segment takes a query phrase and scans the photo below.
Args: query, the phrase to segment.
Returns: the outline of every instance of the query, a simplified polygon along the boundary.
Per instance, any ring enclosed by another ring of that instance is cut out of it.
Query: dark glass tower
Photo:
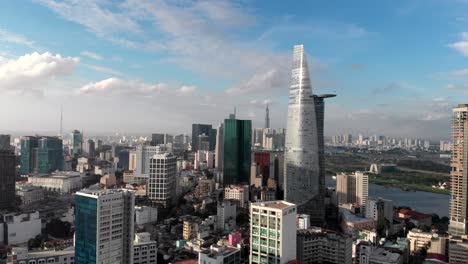
[[[9,209],[13,207],[15,198],[15,156],[13,151],[5,149],[0,149],[0,210],[5,209]]]
[[[26,175],[30,173],[39,173],[44,174],[63,169],[63,144],[61,139],[57,137],[44,137],[26,136],[21,139],[21,174]]]
[[[209,150],[214,150],[216,142],[216,129],[212,129],[212,125],[206,124],[192,124],[192,151],[196,151],[195,152],[199,150],[198,140],[198,136],[205,134],[209,139]]]
[[[251,120],[224,119],[224,151],[223,174],[223,181],[224,185],[243,183],[248,183],[250,178],[251,152]]]
[[[97,220],[97,204],[98,200],[92,197],[77,195],[75,199],[75,263],[96,263],[96,253],[98,225]]]

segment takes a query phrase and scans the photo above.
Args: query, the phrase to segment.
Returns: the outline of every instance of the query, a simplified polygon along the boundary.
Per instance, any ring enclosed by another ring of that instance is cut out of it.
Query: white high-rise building
[[[342,173],[337,176],[337,185],[336,189],[337,197],[338,204],[354,203],[358,203],[361,207],[361,211],[365,213],[365,207],[367,203],[368,193],[368,176],[363,173],[358,171],[352,174],[348,174]]]
[[[165,207],[169,207],[173,202],[176,197],[176,176],[177,158],[173,154],[167,153],[154,155],[150,160],[150,175],[147,187],[148,198],[154,202],[159,204]]]
[[[250,215],[250,263],[254,264],[265,263],[271,263],[284,264],[296,259],[296,205],[283,201],[271,201],[269,202],[261,202],[251,204]]]
[[[134,207],[135,197],[132,191],[117,189],[85,189],[76,193],[75,200],[75,264],[96,263],[103,263],[122,264],[133,263],[134,212]]]
[[[367,200],[366,211],[366,217],[369,218],[373,219],[379,222],[384,218],[390,222],[391,224],[393,220],[394,211],[393,206],[393,202],[390,200],[385,199],[381,198],[371,198]]]
[[[248,207],[249,197],[249,186],[247,185],[231,185],[224,188],[224,199],[228,199],[235,200],[238,202],[238,207],[242,208],[246,208]]]
[[[368,195],[368,190],[369,180],[368,175],[367,175],[362,172],[355,172],[356,182],[356,203],[360,204],[361,206],[361,212],[365,212],[365,208],[367,203]]]
[[[163,149],[159,146],[142,145],[138,145],[136,148],[136,164],[134,172],[135,177],[146,178],[150,177],[149,176],[150,170],[150,159],[156,154],[163,152]]]
[[[236,218],[237,206],[237,202],[233,200],[228,200],[226,199],[217,205],[217,226],[219,230],[223,230],[230,231],[236,227]]]

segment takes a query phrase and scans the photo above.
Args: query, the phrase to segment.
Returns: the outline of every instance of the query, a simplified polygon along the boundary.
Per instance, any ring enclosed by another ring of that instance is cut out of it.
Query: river
[[[430,214],[434,213],[439,215],[440,217],[449,216],[450,195],[439,194],[435,193],[416,191],[404,191],[398,188],[386,187],[374,184],[369,184],[369,197],[383,197],[381,198],[392,200],[396,206],[406,206],[410,207],[414,210],[425,213]],[[330,177],[327,177],[327,186],[335,186],[337,182]]]

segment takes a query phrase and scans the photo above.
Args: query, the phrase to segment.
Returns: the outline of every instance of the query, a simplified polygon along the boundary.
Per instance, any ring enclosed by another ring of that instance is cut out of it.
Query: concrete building
[[[38,202],[43,200],[44,198],[44,191],[41,187],[30,185],[32,184],[24,183],[16,183],[16,195],[20,197],[22,205],[25,205],[30,204],[34,202]]]
[[[106,174],[100,178],[100,184],[103,185],[107,187],[111,187],[116,185],[117,184],[117,180],[115,175],[111,174]]]
[[[297,217],[297,229],[304,230],[309,229],[311,227],[310,222],[310,216],[305,214],[298,214]]]
[[[340,226],[344,233],[353,235],[357,233],[358,231],[363,230],[372,230],[376,228],[377,222],[377,221],[371,218],[363,218],[351,213],[349,210],[340,208],[339,211],[340,211],[341,221]]]
[[[129,171],[135,171],[135,170],[137,166],[137,153],[135,149],[133,149],[129,151]]]
[[[75,251],[73,247],[68,248],[61,250],[46,250],[30,251],[26,248],[20,247],[14,247],[11,251],[7,256],[6,264],[44,264],[48,263],[61,264],[74,264]]]
[[[143,145],[138,145],[136,148],[136,164],[134,169],[134,173],[136,177],[144,177],[149,178],[150,170],[150,159],[155,155],[161,153],[163,149],[159,146],[153,146],[147,145],[141,144]],[[129,161],[129,170],[133,167]],[[132,158],[131,156],[128,157]]]
[[[235,247],[219,245],[211,245],[210,249],[204,250],[199,253],[199,258],[198,263],[201,264],[238,264],[243,262],[240,249]]]
[[[28,177],[28,183],[34,186],[42,187],[45,190],[64,194],[66,193],[70,194],[76,192],[82,188],[82,181],[80,173],[76,172],[56,172],[49,174],[32,176]]]
[[[215,191],[215,182],[213,179],[209,179],[205,176],[200,179],[199,178],[198,184],[196,188],[196,194],[198,197],[200,199],[208,197]]]
[[[133,264],[157,264],[157,242],[150,239],[150,233],[144,232],[135,234],[135,239],[133,243]]]
[[[249,202],[249,186],[247,185],[230,185],[224,188],[224,199],[228,199],[237,201],[237,206],[240,208],[248,208]]]
[[[158,209],[154,207],[146,206],[136,206],[135,209],[135,223],[138,225],[143,225],[147,223],[149,223],[156,222],[158,218]]]
[[[212,169],[214,165],[214,153],[211,151],[202,150],[198,150],[195,155],[194,166],[195,170],[199,170]]]
[[[0,210],[10,209],[14,206],[15,198],[15,174],[16,160],[15,155],[13,151],[9,149],[0,149]],[[9,136],[8,138],[8,147],[9,145]]]
[[[227,199],[224,200],[218,204],[217,209],[217,226],[218,230],[221,230],[229,232],[235,228],[236,228],[237,204],[238,203],[234,200],[226,200]]]
[[[3,223],[4,239],[4,243],[10,245],[21,245],[27,243],[29,239],[35,238],[37,235],[41,234],[41,221],[38,210],[33,212],[15,213],[10,213],[1,215],[1,219]]]
[[[133,259],[134,215],[134,205],[135,197],[133,192],[119,189],[85,189],[76,193],[75,200],[75,245],[76,253],[75,264],[98,263],[109,263],[122,264],[131,263]]]
[[[450,237],[448,251],[449,249],[449,263],[452,264],[464,264],[468,263],[468,236],[464,236]]]
[[[283,201],[272,201],[270,202],[251,203],[250,214],[250,263],[254,264],[261,263],[273,263],[284,264],[296,259],[296,205]]]
[[[196,238],[199,230],[199,227],[201,223],[201,219],[194,218],[190,217],[187,217],[183,222],[183,239],[186,240],[190,240]]]
[[[385,223],[389,223],[392,224],[394,215],[393,202],[390,200],[385,199],[381,198],[371,198],[367,200],[366,213],[366,217],[369,218],[373,219],[378,222],[377,223],[377,227],[381,227],[385,225]]]
[[[393,253],[384,249],[385,248],[378,248],[374,250],[373,250],[370,256],[368,264],[402,264],[406,262],[404,262],[404,258],[401,254],[395,253]]]
[[[452,168],[450,173],[451,177],[451,193],[450,216],[449,234],[458,236],[468,234],[468,173],[466,161],[468,157],[468,147],[465,143],[468,136],[468,104],[461,104],[453,109],[452,122],[452,152],[450,164]]]
[[[84,144],[83,149],[86,156],[90,158],[94,158],[96,155],[96,150],[95,141],[91,139],[89,139],[84,142]]]
[[[440,236],[436,233],[424,232],[419,229],[414,228],[409,231],[407,237],[410,243],[410,253],[423,249],[427,249],[428,253],[441,255],[445,256],[447,252],[446,251],[448,241],[448,237]]]
[[[324,104],[324,98],[333,96],[331,95],[317,96],[312,94],[311,80],[309,74],[307,61],[303,45],[295,45],[293,55],[293,63],[291,73],[291,83],[289,91],[289,98],[288,115],[285,148],[285,200],[297,205],[300,211],[311,215],[311,221],[318,224],[323,223],[325,216],[325,208],[323,195],[325,191],[324,143],[323,138]]]
[[[348,174],[342,173],[337,175],[337,183],[336,188],[337,198],[338,204],[357,203],[360,205],[362,211],[365,212],[365,207],[367,202],[368,196],[368,176],[361,172],[356,172],[352,174]]]
[[[151,200],[155,203],[160,205],[164,207],[169,207],[173,202],[176,197],[176,167],[177,157],[171,154],[167,153],[154,155],[150,160],[150,176],[147,189],[148,197]]]
[[[351,264],[352,264],[352,244],[353,242],[351,236],[343,235],[335,232],[323,230],[319,228],[313,228],[315,229],[301,230],[297,230],[297,260],[303,263]]]
[[[11,150],[11,136],[7,134],[0,134],[0,150]]]

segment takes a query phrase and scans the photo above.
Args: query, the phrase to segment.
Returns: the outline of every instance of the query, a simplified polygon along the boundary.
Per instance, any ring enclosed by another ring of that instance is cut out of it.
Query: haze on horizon
[[[270,105],[271,127],[286,127],[287,97],[293,45],[302,43],[307,50],[314,93],[337,93],[337,97],[326,101],[326,135],[346,133],[380,134],[397,137],[416,137],[436,140],[449,137],[451,109],[458,104],[468,102],[468,22],[466,1],[413,0],[376,2],[369,0],[350,3],[339,1],[304,2],[300,5],[290,5],[283,1],[223,1],[205,0],[190,2],[127,0],[120,2],[96,0],[70,1],[35,0],[31,1],[5,1],[0,4],[0,108],[1,132],[51,132],[59,130],[60,108],[63,104],[64,132],[79,129],[92,134],[112,132],[149,134],[153,132],[188,133],[192,123],[219,124],[237,106],[239,118],[252,119],[254,128],[263,126],[265,103]]]

